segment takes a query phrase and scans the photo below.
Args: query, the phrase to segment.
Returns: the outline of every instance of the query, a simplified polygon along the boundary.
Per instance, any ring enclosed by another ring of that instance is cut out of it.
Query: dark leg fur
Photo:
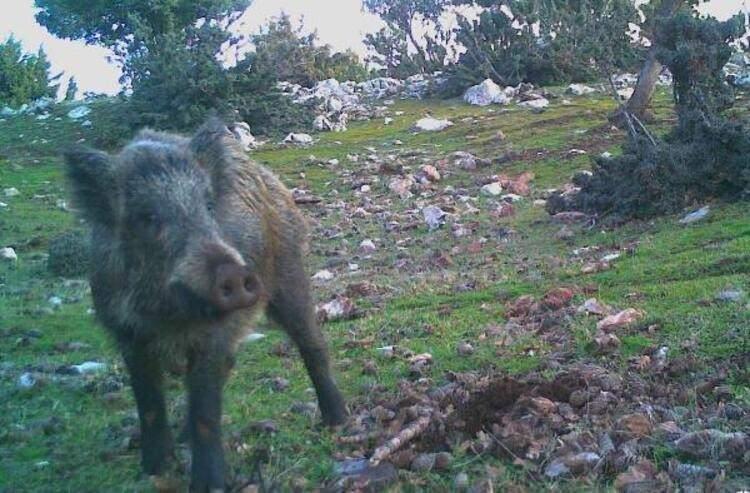
[[[167,420],[164,396],[162,388],[163,384],[163,372],[158,360],[149,354],[145,344],[133,343],[122,347],[123,356],[130,375],[131,383],[135,395],[140,422],[142,463],[143,470],[150,475],[157,475],[163,472],[173,453],[173,443]]]
[[[327,425],[338,425],[346,420],[345,404],[332,376],[326,342],[316,322],[307,277],[301,265],[291,269],[287,263],[289,280],[280,282],[284,288],[274,295],[269,305],[269,315],[284,328],[299,350],[316,391],[323,421]]]
[[[188,389],[188,428],[192,451],[191,492],[207,492],[225,489],[225,465],[221,433],[222,399],[223,387],[233,363],[233,358],[230,352],[222,348],[208,346],[194,349],[190,354],[186,382]]]

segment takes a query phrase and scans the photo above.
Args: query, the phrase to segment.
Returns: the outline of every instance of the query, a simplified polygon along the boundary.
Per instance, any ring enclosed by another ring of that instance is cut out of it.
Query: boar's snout
[[[212,290],[212,301],[218,309],[224,312],[228,312],[251,307],[257,303],[260,293],[258,278],[247,269],[249,268],[232,263],[223,263],[216,267],[214,286]]]

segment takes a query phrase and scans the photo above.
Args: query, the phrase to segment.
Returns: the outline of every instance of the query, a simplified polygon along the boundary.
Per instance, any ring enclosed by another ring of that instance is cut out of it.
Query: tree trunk
[[[643,119],[649,106],[663,67],[656,57],[655,49],[652,47],[649,51],[646,61],[640,72],[633,94],[627,103],[626,110],[640,118]]]
[[[646,61],[640,72],[633,94],[626,105],[625,109],[630,113],[642,119],[646,116],[646,112],[650,104],[661,71],[663,67],[656,57],[656,49],[652,34],[652,45],[648,53]],[[675,12],[685,4],[685,0],[662,0],[661,4],[656,12],[656,19],[672,16]],[[655,18],[651,24],[656,25],[657,21]]]

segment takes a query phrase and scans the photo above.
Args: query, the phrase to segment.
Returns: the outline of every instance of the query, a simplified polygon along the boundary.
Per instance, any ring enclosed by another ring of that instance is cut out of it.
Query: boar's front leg
[[[223,388],[234,361],[233,353],[219,344],[208,343],[203,347],[195,348],[189,352],[186,382],[188,389],[188,428],[192,451],[191,492],[223,491],[225,487],[225,466],[221,432],[222,400]]]
[[[131,341],[120,344],[123,357],[129,373],[132,387],[135,397],[140,421],[142,466],[145,473],[151,475],[157,475],[163,472],[173,452],[173,444],[171,434],[168,426],[163,388],[163,371],[159,360],[148,350],[148,344],[142,341]]]
[[[269,315],[282,326],[298,348],[316,391],[324,424],[329,426],[341,424],[346,420],[346,411],[343,398],[335,383],[331,372],[327,345],[316,321],[307,276],[299,260],[289,259],[286,264],[285,277],[280,280],[280,287],[270,300]]]

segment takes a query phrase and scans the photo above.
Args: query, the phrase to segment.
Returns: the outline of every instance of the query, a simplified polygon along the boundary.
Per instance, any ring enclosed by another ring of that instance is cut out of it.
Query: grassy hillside
[[[304,208],[314,224],[310,274],[326,268],[335,275],[329,282],[316,282],[316,297],[321,303],[347,291],[362,316],[326,324],[338,377],[354,416],[397,402],[419,385],[435,389],[461,375],[510,375],[522,382],[554,377],[571,369],[596,366],[628,382],[642,382],[643,396],[627,392],[600,417],[587,407],[578,409],[567,430],[615,429],[622,415],[645,412],[654,427],[635,454],[666,472],[678,462],[712,467],[728,491],[750,488],[749,456],[737,461],[719,457],[690,458],[657,431],[668,420],[685,432],[706,429],[749,432],[750,286],[750,205],[712,203],[708,219],[682,226],[676,216],[612,227],[587,220],[565,225],[549,217],[540,204],[546,189],[562,187],[577,170],[588,168],[591,154],[617,152],[624,135],[605,121],[613,106],[608,98],[583,97],[567,105],[556,99],[549,110],[538,115],[519,108],[475,108],[456,101],[402,101],[390,107],[391,126],[377,120],[352,124],[346,133],[318,135],[314,146],[303,148],[269,145],[253,154],[292,186],[307,190],[323,200]],[[59,149],[80,139],[92,140],[91,131],[67,119],[60,109],[61,120],[20,117],[0,121],[0,203],[0,247],[15,247],[19,261],[0,265],[0,491],[144,491],[151,483],[138,477],[137,416],[121,362],[95,320],[86,283],[52,277],[46,270],[47,244],[57,235],[78,225],[60,201],[65,199]],[[225,397],[225,437],[237,487],[247,482],[258,465],[266,482],[284,491],[334,484],[336,461],[371,452],[383,437],[349,446],[336,440],[356,429],[322,430],[308,403],[315,400],[301,362],[280,333],[260,324],[266,337],[244,345]],[[557,478],[543,474],[555,456],[549,449],[536,458],[473,449],[455,442],[452,462],[440,472],[399,471],[394,490],[450,491],[459,472],[467,473],[470,485],[489,479],[497,491],[608,490],[627,465]],[[598,347],[597,317],[575,309],[590,297],[619,311],[632,307],[645,313],[637,323],[614,331],[620,344]],[[501,200],[479,191],[492,175],[528,172],[534,173],[530,195],[515,203],[510,218],[494,214]],[[402,167],[416,173],[422,164],[435,165],[442,177],[403,200],[387,187]],[[549,290],[564,287],[575,297],[532,321],[517,314],[519,296],[532,295],[538,300]],[[413,122],[427,114],[451,119],[456,125],[438,133],[412,133]],[[420,209],[436,204],[449,214],[443,227],[429,232]],[[180,381],[175,377],[170,384],[170,408],[176,430],[184,412]],[[468,151],[492,163],[472,171],[454,165],[453,151]],[[666,129],[673,118],[668,96],[658,96],[656,129]],[[107,370],[89,375],[70,375],[66,368],[87,361],[105,362]],[[408,354],[430,353],[433,361],[416,372]],[[276,433],[263,432],[250,424],[272,419]],[[359,243],[369,239],[377,246],[374,253],[361,253]],[[18,384],[23,374],[37,380],[29,389]],[[21,194],[6,198],[1,191],[14,186]],[[106,103],[91,114],[95,128]],[[599,272],[583,273],[599,261]],[[383,346],[398,347],[390,358]],[[613,257],[606,270],[600,259]],[[732,301],[718,299],[733,291]],[[424,439],[417,446],[430,450]]]

